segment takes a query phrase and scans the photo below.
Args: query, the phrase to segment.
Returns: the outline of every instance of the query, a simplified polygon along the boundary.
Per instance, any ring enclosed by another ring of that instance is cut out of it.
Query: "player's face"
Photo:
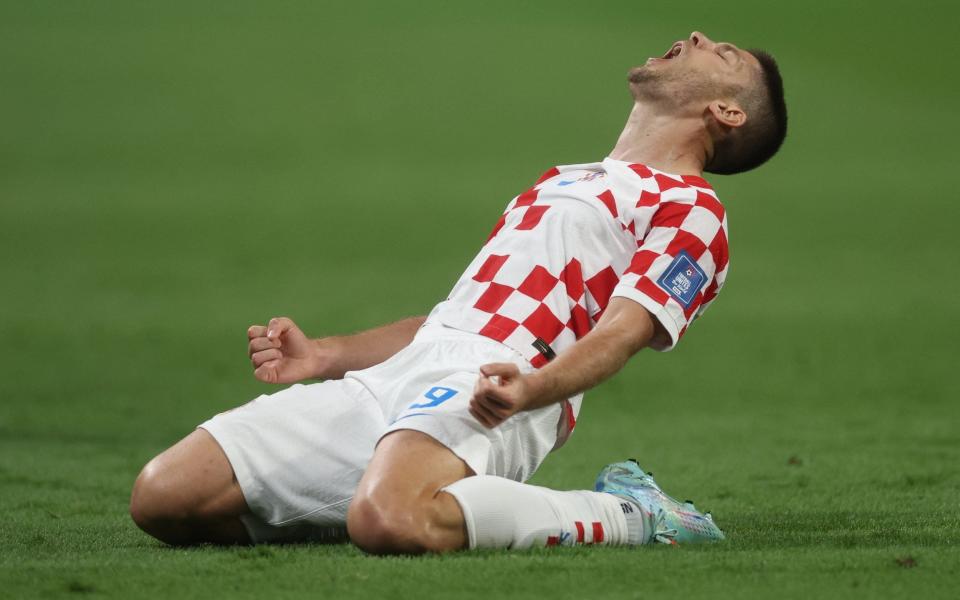
[[[678,41],[661,57],[650,57],[645,64],[631,69],[629,76],[631,90],[637,99],[667,99],[672,102],[709,101],[722,97],[732,95],[750,85],[754,78],[760,75],[760,64],[752,54],[727,42],[715,42],[702,33],[695,30],[687,39]]]

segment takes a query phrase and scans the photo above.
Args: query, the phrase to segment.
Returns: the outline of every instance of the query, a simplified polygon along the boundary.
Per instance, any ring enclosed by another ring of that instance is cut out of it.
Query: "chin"
[[[634,97],[641,97],[655,96],[659,95],[660,91],[664,86],[664,74],[648,65],[642,65],[629,70],[628,77],[629,86]]]
[[[655,78],[656,75],[646,65],[643,65],[632,68],[628,73],[628,81],[633,84],[641,84]]]

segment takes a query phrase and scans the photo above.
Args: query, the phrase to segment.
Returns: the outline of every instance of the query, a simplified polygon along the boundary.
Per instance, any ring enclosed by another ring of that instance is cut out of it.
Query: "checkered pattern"
[[[449,326],[495,339],[514,349],[538,368],[549,362],[542,341],[555,353],[563,352],[591,330],[601,319],[611,297],[626,297],[643,305],[663,326],[670,338],[655,349],[669,351],[716,297],[728,271],[727,226],[724,210],[710,186],[700,177],[670,175],[642,165],[607,159],[600,163],[555,167],[543,175],[533,186],[510,202],[482,249],[455,286],[447,300],[439,304],[429,316]],[[563,403],[557,446],[563,443],[575,425],[582,395]],[[666,283],[680,263],[696,284],[684,288]],[[697,267],[680,261],[693,260]]]
[[[489,318],[478,333],[517,348],[527,342],[532,349],[533,342],[538,339],[555,348],[565,347],[587,334],[596,322],[588,313],[588,293],[601,307],[605,307],[617,281],[617,275],[608,267],[589,279],[584,278],[580,261],[574,258],[554,273],[544,266],[538,264],[527,270],[523,260],[510,261],[511,255],[489,254],[471,280],[482,285],[481,292],[472,305],[473,309],[489,314]],[[522,352],[537,367],[544,365],[547,359],[540,351],[532,353],[526,348]],[[510,262],[510,268],[503,269]]]
[[[638,237],[638,248],[621,276],[613,295],[627,297],[638,301],[654,314],[670,335],[670,344],[658,349],[670,349],[683,335],[692,321],[704,312],[716,297],[725,280],[728,269],[727,221],[724,209],[707,183],[699,177],[671,177],[640,165],[630,165],[631,170],[641,177],[645,187],[635,208],[654,208],[643,237]],[[666,287],[657,282],[682,251],[695,260],[707,277],[687,306]],[[648,188],[656,184],[657,191]]]
[[[645,166],[607,159],[601,163],[557,167],[547,172],[528,190],[513,199],[494,228],[486,245],[458,282],[449,298],[435,309],[436,316],[447,325],[479,333],[513,347],[538,367],[546,363],[546,357],[533,343],[539,338],[559,354],[595,327],[612,296],[631,298],[646,307],[663,325],[671,339],[659,350],[671,349],[694,321],[716,297],[727,274],[727,229],[725,213],[712,188],[700,177],[670,175]],[[682,252],[695,261],[706,277],[690,298],[679,297],[659,280]]]
[[[548,360],[535,343],[539,338],[559,354],[596,326],[612,296],[631,298],[647,308],[669,333],[669,342],[656,349],[670,350],[682,336],[691,322],[705,310],[721,289],[728,269],[726,214],[711,187],[700,177],[670,175],[642,165],[607,159],[601,163],[556,167],[547,172],[529,189],[512,200],[494,228],[486,244],[453,289],[449,298],[436,308],[433,315],[446,325],[482,334],[514,348],[539,368]],[[689,298],[681,297],[659,280],[682,252],[695,261],[706,278]]]

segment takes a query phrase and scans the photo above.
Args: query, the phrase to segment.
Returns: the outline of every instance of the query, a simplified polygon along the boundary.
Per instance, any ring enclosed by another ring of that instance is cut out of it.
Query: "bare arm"
[[[642,306],[632,300],[615,297],[610,302],[602,318],[595,328],[570,348],[538,371],[523,375],[513,363],[496,363],[483,366],[470,406],[471,414],[487,427],[495,427],[520,410],[531,410],[564,400],[595,386],[620,370],[631,356],[648,345],[655,336],[663,335],[658,324]]]
[[[248,350],[256,378],[267,383],[292,383],[310,378],[331,379],[340,379],[347,371],[363,369],[385,361],[411,342],[416,332],[425,320],[423,316],[409,318],[352,335],[309,339],[290,318],[280,317],[271,319],[267,325],[253,325],[248,330]]]
[[[387,360],[409,344],[425,320],[426,316],[416,316],[351,335],[322,338],[314,340],[319,355],[328,357],[325,363],[326,367],[317,377],[328,379],[340,379],[347,371],[364,369]]]

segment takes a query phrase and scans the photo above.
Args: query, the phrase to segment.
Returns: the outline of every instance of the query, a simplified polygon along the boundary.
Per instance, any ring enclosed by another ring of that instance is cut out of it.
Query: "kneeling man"
[[[640,349],[670,350],[720,293],[728,268],[727,222],[723,206],[701,172],[729,174],[750,170],[774,156],[786,134],[786,110],[778,67],[767,53],[715,42],[697,31],[628,74],[634,106],[611,155],[599,162],[551,168],[507,205],[489,238],[447,297],[425,317],[412,318],[352,336],[310,339],[288,318],[249,328],[249,351],[258,380],[296,385],[216,416],[146,465],[136,481],[131,500],[132,519],[147,533],[170,544],[350,540],[371,553],[415,553],[473,548],[524,548],[549,545],[679,543],[724,539],[711,516],[666,495],[635,460],[604,467],[593,491],[558,491],[525,484],[550,452],[562,446],[576,425],[583,393],[617,372]],[[295,383],[317,377],[322,383]]]

